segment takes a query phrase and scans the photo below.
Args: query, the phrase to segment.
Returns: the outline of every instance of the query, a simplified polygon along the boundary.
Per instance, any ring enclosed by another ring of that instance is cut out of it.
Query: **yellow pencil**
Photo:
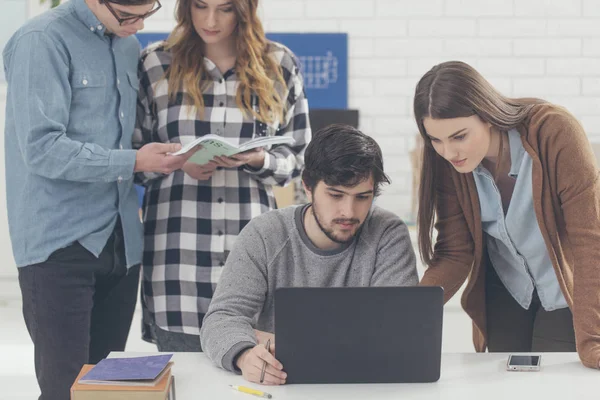
[[[229,385],[232,389],[245,393],[257,396],[259,397],[271,399],[272,395],[268,393],[257,390],[243,386],[231,385]]]

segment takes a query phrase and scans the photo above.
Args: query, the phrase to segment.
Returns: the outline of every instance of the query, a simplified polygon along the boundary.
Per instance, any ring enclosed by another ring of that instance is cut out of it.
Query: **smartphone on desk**
[[[508,358],[507,363],[507,371],[540,371],[541,361],[541,355],[533,355],[535,354],[527,355],[515,355],[511,354]]]

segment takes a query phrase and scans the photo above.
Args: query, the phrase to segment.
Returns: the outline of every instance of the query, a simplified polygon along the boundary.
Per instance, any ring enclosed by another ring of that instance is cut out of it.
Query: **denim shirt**
[[[141,263],[142,243],[142,227],[139,219],[137,197],[133,184],[133,173],[136,153],[131,146],[138,86],[137,71],[139,44],[134,37],[120,38],[105,34],[105,29],[83,0],[72,0],[29,21],[14,34],[3,51],[6,78],[8,85],[5,134],[6,183],[9,229],[16,265],[20,267],[45,261],[54,251],[77,241],[95,256],[100,254],[115,226],[118,217],[122,220],[127,266]]]
[[[513,129],[508,132],[510,146],[511,166],[509,176],[516,179],[514,191],[505,217],[500,193],[491,174],[481,165],[474,170],[473,174],[479,196],[483,231],[486,233],[488,253],[493,266],[504,285],[518,303],[525,309],[529,308],[535,288],[543,308],[548,311],[564,308],[568,306],[560,287],[538,224],[533,205],[532,180],[532,159],[524,149],[519,132]]]

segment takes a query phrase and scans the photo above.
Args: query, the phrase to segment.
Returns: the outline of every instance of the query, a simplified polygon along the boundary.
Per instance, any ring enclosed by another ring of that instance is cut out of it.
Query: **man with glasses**
[[[142,226],[139,219],[137,195],[133,185],[133,172],[143,171],[168,174],[181,167],[189,156],[170,156],[180,145],[152,143],[136,151],[131,149],[138,87],[137,65],[140,48],[133,34],[143,28],[144,20],[162,7],[157,0],[122,0],[108,3],[101,0],[72,0],[29,21],[14,34],[3,51],[6,79],[8,83],[5,136],[7,205],[10,235],[22,293],[24,319],[35,348],[35,369],[43,400],[68,400],[70,387],[84,363],[97,363],[111,351],[124,349],[135,307],[142,250]]]
[[[132,14],[122,9],[118,11],[111,6],[110,2],[102,2],[119,23],[120,26],[129,25],[135,25],[138,21],[142,21],[157,12],[162,6],[160,1],[156,0],[155,7],[149,11],[144,13],[140,15]]]

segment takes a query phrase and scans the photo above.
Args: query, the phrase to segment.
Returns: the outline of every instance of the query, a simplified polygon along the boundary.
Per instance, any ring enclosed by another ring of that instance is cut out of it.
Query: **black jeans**
[[[536,291],[534,291],[533,299],[529,309],[523,309],[519,303],[513,298],[501,281],[495,270],[488,261],[488,266],[486,272],[486,303],[488,351],[493,352],[575,352],[576,348],[572,314],[569,308],[547,311],[543,309]]]
[[[46,262],[19,268],[19,279],[23,300],[23,314],[27,328],[34,345],[35,371],[41,391],[40,400],[69,400],[70,388],[83,364],[90,363],[94,364],[107,356],[110,351],[124,351],[135,307],[139,280],[139,265],[127,271],[120,223],[116,228],[99,257],[95,257],[77,242],[52,254]]]
[[[202,352],[201,344],[199,335],[195,335],[176,332],[166,331],[154,325],[154,330],[158,352]]]

